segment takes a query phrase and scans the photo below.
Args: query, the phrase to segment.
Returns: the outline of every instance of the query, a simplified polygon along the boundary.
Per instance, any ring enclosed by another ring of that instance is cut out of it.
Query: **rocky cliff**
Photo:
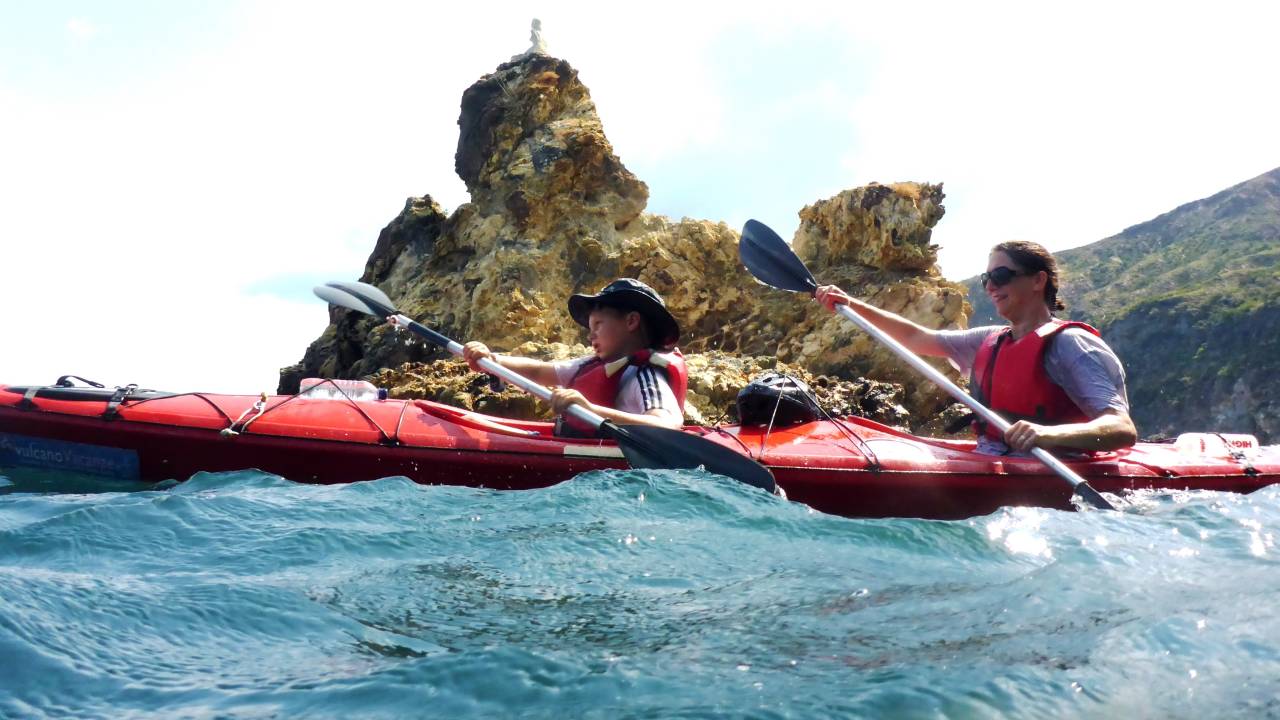
[[[845,404],[857,409],[870,391],[869,413],[905,425],[908,418],[891,407],[902,404],[921,424],[950,403],[849,324],[796,296],[764,288],[752,280],[737,260],[738,233],[721,222],[689,219],[674,220],[644,213],[649,190],[615,156],[587,90],[567,61],[533,54],[504,64],[464,91],[455,166],[472,199],[448,215],[428,196],[408,200],[402,213],[381,232],[361,279],[385,290],[406,313],[459,340],[479,339],[498,349],[554,358],[585,338],[564,304],[573,292],[594,292],[619,275],[639,278],[661,292],[684,331],[680,346],[708,376],[692,387],[694,406],[710,419],[722,413],[729,386],[745,384],[748,370],[781,362],[844,384]],[[962,287],[940,278],[930,232],[944,213],[941,185],[902,183],[855,188],[804,208],[793,246],[820,279],[854,289],[868,300],[932,327],[963,327],[967,310]],[[456,387],[477,381],[459,377],[448,392],[426,380],[441,352],[399,336],[374,319],[331,308],[331,323],[298,365],[282,370],[280,392],[292,392],[304,376],[347,377],[378,376],[395,391],[440,397],[473,407],[479,397]],[[522,401],[487,405],[488,409],[526,415],[533,410]],[[896,395],[873,389],[862,377],[902,384]]]
[[[1253,432],[1264,442],[1280,442],[1280,168],[1201,200],[1192,202],[1098,242],[1056,254],[1062,271],[1062,295],[1068,306],[1067,316],[1097,325],[1125,365],[1133,417],[1143,435],[1172,435],[1186,431]],[[1001,322],[974,278],[966,282],[974,308],[973,325]]]

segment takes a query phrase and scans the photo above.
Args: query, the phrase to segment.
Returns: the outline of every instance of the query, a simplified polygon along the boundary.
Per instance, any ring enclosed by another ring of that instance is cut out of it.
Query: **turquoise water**
[[[1141,495],[1121,514],[1010,509],[966,521],[854,520],[824,515],[700,472],[594,472],[545,490],[514,492],[419,486],[398,478],[339,486],[305,486],[257,472],[203,474],[159,490],[118,486],[38,472],[0,470],[0,716],[25,717],[761,717],[1255,717],[1280,715],[1280,572],[1274,535],[1280,523],[1280,489],[1270,488],[1249,496],[1210,493]]]

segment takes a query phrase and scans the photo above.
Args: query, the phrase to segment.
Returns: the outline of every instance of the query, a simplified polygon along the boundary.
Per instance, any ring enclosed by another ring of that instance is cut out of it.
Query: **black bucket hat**
[[[646,321],[652,335],[651,340],[657,348],[670,348],[676,344],[680,335],[679,324],[667,309],[661,296],[649,286],[633,278],[621,278],[610,283],[595,295],[574,294],[568,299],[568,309],[572,318],[583,327],[589,327],[589,314],[593,306],[600,305],[631,311],[638,311]]]

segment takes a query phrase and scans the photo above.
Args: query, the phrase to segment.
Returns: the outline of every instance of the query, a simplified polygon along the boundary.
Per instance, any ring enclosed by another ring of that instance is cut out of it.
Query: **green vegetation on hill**
[[[1189,203],[1105,240],[1056,254],[1063,274],[1061,295],[1068,306],[1067,316],[1097,325],[1125,364],[1134,419],[1144,435],[1206,430],[1255,433],[1266,441],[1280,440],[1280,168],[1207,198]],[[974,312],[969,325],[1001,324],[975,277],[966,282]]]

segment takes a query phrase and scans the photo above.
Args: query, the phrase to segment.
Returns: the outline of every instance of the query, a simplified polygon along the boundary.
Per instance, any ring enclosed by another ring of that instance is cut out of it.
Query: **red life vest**
[[[668,353],[645,349],[612,361],[607,362],[597,357],[584,362],[573,375],[566,387],[579,391],[591,403],[615,408],[620,387],[625,368],[632,365],[641,368],[651,365],[663,369],[666,373],[668,382],[682,412],[687,395],[688,377],[687,368],[682,355],[677,348]],[[562,420],[580,432],[593,432],[595,430],[563,415]]]
[[[1050,425],[1084,422],[1091,420],[1070,398],[1062,388],[1051,380],[1044,368],[1044,356],[1057,333],[1072,327],[1079,327],[1099,337],[1097,329],[1081,322],[1052,319],[1032,332],[1016,340],[1012,339],[1012,329],[1006,328],[988,336],[980,347],[975,358],[969,385],[977,399],[1012,422],[1023,420]],[[1003,440],[1003,434],[987,423],[976,420],[974,430],[996,440]]]

